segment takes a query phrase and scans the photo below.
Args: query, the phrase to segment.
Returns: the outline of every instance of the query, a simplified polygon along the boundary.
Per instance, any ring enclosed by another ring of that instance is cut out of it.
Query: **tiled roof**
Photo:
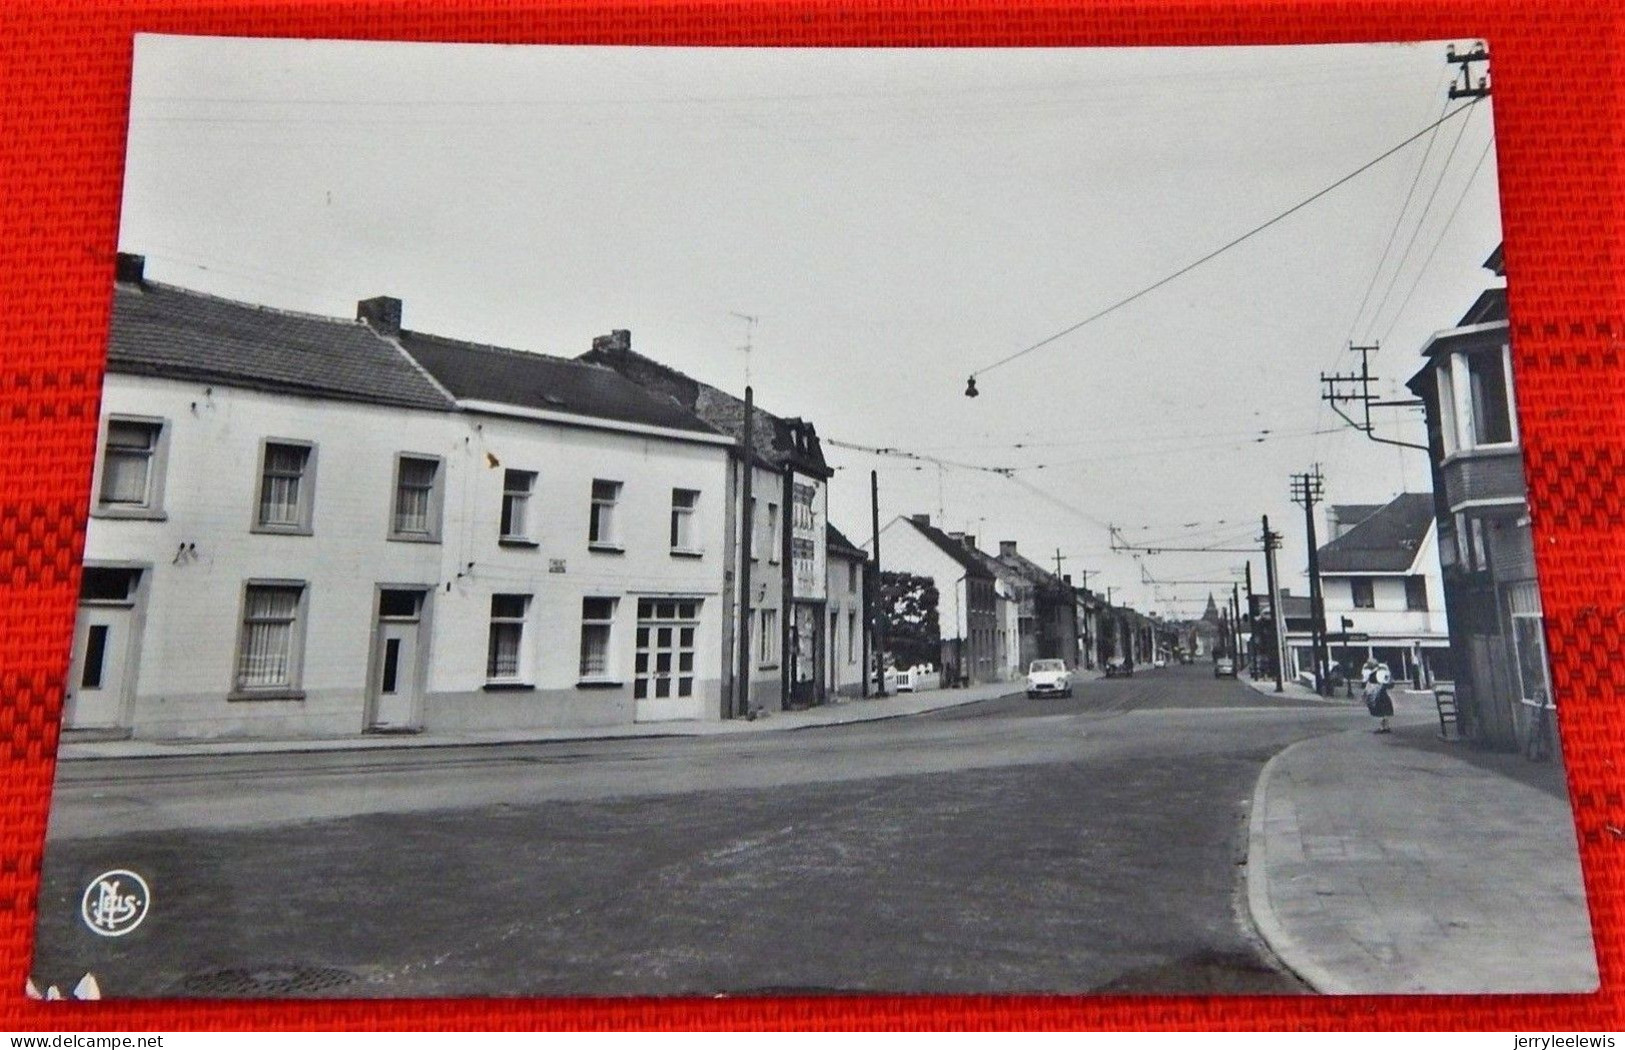
[[[449,400],[397,349],[360,322],[290,313],[151,282],[116,284],[108,356],[109,371],[197,381],[409,408],[450,410]]]
[[[904,518],[906,522],[917,530],[951,558],[967,570],[966,575],[990,579],[994,578],[994,574],[982,565],[978,557],[979,553],[967,547],[963,542],[955,540],[940,529],[910,518]]]
[[[1411,567],[1434,519],[1433,494],[1425,493],[1403,493],[1342,536],[1319,548],[1319,567],[1322,573],[1403,572]]]
[[[480,400],[514,406],[713,435],[716,430],[668,398],[655,396],[611,369],[589,363],[403,330],[398,338],[404,350],[459,400]]]
[[[1019,553],[1002,554],[995,560],[1031,584],[1043,590],[1062,590],[1070,592],[1071,588],[1060,576],[1050,572]]]
[[[1383,508],[1385,504],[1336,504],[1328,506],[1329,514],[1335,517],[1340,525],[1351,527],[1365,520],[1378,512]]]
[[[655,394],[672,400],[718,430],[736,438],[743,438],[745,418],[744,400],[631,349],[629,332],[622,330],[596,340],[592,350],[580,356],[579,360],[608,367]],[[827,478],[833,474],[823,456],[821,445],[812,426],[799,419],[785,419],[753,405],[751,445],[762,465],[777,469],[789,466]],[[801,435],[805,447],[796,448],[797,433]]]
[[[826,549],[833,554],[840,554],[860,559],[867,559],[867,553],[861,548],[854,544],[832,524],[826,522]]]

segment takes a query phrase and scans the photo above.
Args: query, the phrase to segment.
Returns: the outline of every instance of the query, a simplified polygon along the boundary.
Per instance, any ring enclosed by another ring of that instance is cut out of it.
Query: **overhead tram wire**
[[[1366,307],[1386,265],[1388,258],[1425,169],[1437,138],[1439,124],[1435,123],[1408,189],[1359,305],[1351,322],[1346,342],[1352,341]],[[1447,95],[1440,108],[1439,116],[1442,120],[1451,100]]]
[[[1228,242],[1175,271],[1095,312],[1089,316],[1029,346],[970,373],[966,394],[975,397],[975,379],[1059,340],[1172,282],[1287,218],[1386,160],[1441,125],[1468,111],[1482,99],[1475,98],[1447,114],[1313,194]]]
[[[1382,333],[1381,340],[1385,341],[1403,316],[1423,277],[1442,244],[1446,234],[1467,196],[1494,144],[1493,131],[1469,175],[1450,213],[1441,227],[1432,247],[1422,263],[1405,295],[1387,327]]]
[[[1419,216],[1416,224],[1393,272],[1383,296],[1373,311],[1371,318],[1371,327],[1375,328],[1378,318],[1382,315],[1400,275],[1411,254],[1435,199],[1450,169],[1450,165],[1457,151],[1470,120],[1464,120],[1459,126],[1454,140]]]

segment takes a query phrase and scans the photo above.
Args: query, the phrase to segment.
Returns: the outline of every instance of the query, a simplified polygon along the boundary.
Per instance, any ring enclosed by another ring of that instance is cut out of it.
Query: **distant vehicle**
[[[1236,665],[1232,659],[1228,657],[1220,657],[1215,661],[1214,670],[1214,674],[1216,678],[1223,677],[1237,677]]]
[[[1167,662],[1166,658],[1159,656],[1154,659],[1153,664],[1154,668],[1163,668],[1167,666]]]
[[[1026,680],[1026,694],[1029,699],[1044,695],[1072,697],[1072,676],[1061,659],[1042,659],[1031,662]]]
[[[1112,657],[1105,663],[1105,677],[1131,677],[1133,673],[1132,665],[1128,664],[1123,657]]]

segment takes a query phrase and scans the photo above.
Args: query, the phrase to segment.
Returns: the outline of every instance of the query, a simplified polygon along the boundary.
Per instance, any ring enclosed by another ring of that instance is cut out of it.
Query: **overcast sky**
[[[411,328],[573,357],[610,328],[630,328],[635,349],[738,394],[745,384],[747,315],[756,315],[749,372],[762,407],[815,422],[832,465],[831,519],[856,540],[867,538],[869,470],[880,470],[881,516],[924,511],[994,551],[1003,538],[1065,571],[1165,615],[1199,611],[1205,585],[1144,585],[1141,580],[1227,579],[1245,554],[1130,556],[1108,550],[1107,521],[1134,538],[1186,545],[1241,546],[1265,512],[1287,536],[1281,582],[1304,594],[1302,513],[1288,501],[1289,474],[1322,462],[1330,502],[1374,502],[1429,486],[1425,455],[1368,442],[1320,405],[1318,373],[1357,365],[1346,344],[1381,339],[1382,393],[1401,394],[1427,335],[1452,324],[1493,277],[1479,266],[1501,239],[1490,106],[1481,104],[1262,233],[1099,321],[979,376],[980,398],[963,397],[966,378],[1185,266],[1353,171],[1441,117],[1451,74],[1442,43],[1244,49],[870,50],[570,48],[138,37],[137,42],[120,250],[144,253],[153,279],[277,307],[350,317],[360,297],[398,295]],[[845,449],[832,442],[899,448],[959,464],[1019,468],[1014,477]],[[1392,410],[1382,432],[1421,441],[1420,413]]]

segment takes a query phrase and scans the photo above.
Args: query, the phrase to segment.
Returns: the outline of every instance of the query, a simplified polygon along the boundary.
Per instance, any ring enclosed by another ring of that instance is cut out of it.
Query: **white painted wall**
[[[881,570],[888,572],[907,572],[932,578],[939,592],[939,616],[941,636],[945,639],[964,638],[968,634],[967,601],[964,566],[943,552],[939,546],[919,531],[908,518],[898,517],[882,527],[880,536]]]
[[[138,736],[300,735],[360,732],[377,581],[435,584],[443,574],[440,547],[387,541],[394,486],[394,455],[401,450],[448,456],[455,448],[449,415],[243,391],[215,385],[109,374],[103,390],[102,435],[108,415],[161,416],[166,429],[162,522],[91,517],[86,533],[86,562],[125,561],[152,565],[146,596],[143,642],[128,723]],[[306,581],[302,701],[226,701],[233,687],[245,581],[258,578]],[[312,536],[253,533],[261,441],[268,437],[312,441],[317,446]],[[177,557],[181,545],[195,545],[195,553]]]
[[[633,720],[632,682],[638,596],[680,595],[701,601],[695,694],[688,701],[640,705],[639,717],[714,717],[719,710],[727,448],[539,421],[388,408],[111,373],[104,391],[103,422],[110,414],[161,418],[166,422],[162,521],[92,518],[87,531],[86,562],[151,565],[145,586],[143,642],[127,722],[136,736],[295,736],[349,734],[364,730],[378,583],[430,588],[428,675],[420,722],[430,729],[625,723]],[[302,700],[231,700],[245,580],[304,581]],[[316,447],[312,536],[254,533],[261,442],[268,437],[312,442]],[[388,539],[398,452],[443,457],[442,541],[419,544]],[[490,692],[484,689],[492,593],[533,593],[524,641],[534,672],[531,692]],[[578,688],[581,600],[588,595],[619,599],[612,634],[611,687]],[[536,547],[509,547],[498,543],[504,469],[537,471],[531,514]],[[622,482],[617,515],[621,553],[589,551],[587,538],[592,479]],[[695,533],[705,538],[699,556],[674,556],[668,542],[673,487],[699,490]]]

